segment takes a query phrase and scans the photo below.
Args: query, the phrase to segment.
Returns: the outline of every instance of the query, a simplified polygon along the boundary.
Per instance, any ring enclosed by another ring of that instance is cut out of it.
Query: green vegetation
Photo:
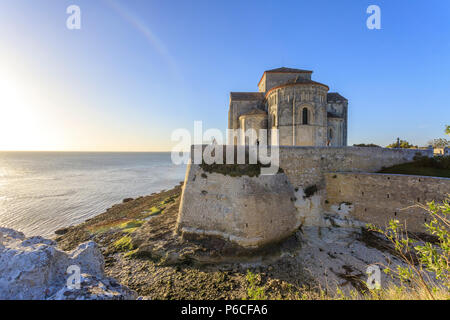
[[[140,220],[132,220],[130,221],[129,221],[120,225],[119,227],[125,232],[130,233],[134,232],[134,231],[143,225],[144,221]]]
[[[135,249],[132,243],[132,238],[128,235],[119,239],[113,243],[113,247],[118,251],[120,252],[124,252],[131,251]]]
[[[383,168],[379,173],[403,174],[414,175],[430,176],[450,178],[450,156],[440,156],[431,158],[422,156],[417,156],[413,162],[397,165],[391,166],[393,167]]]
[[[203,170],[209,173],[218,173],[229,176],[234,177],[246,176],[253,177],[258,177],[261,173],[261,168],[266,167],[270,167],[270,165],[264,165],[258,162],[257,164],[208,164],[202,163],[200,166]],[[279,168],[279,172],[283,172],[281,168]]]
[[[156,206],[152,206],[149,210],[143,212],[144,216],[144,218],[157,215],[161,213],[163,209],[160,208]]]
[[[143,225],[145,221],[141,220],[127,219],[118,219],[118,220],[103,222],[105,223],[96,224],[87,228],[91,234],[99,235],[103,233],[107,232],[111,230],[120,230],[124,232],[131,233],[135,231],[135,230]]]
[[[405,140],[402,140],[398,138],[396,142],[393,143],[388,145],[387,148],[405,148],[409,149],[413,148],[417,149],[418,147],[411,144]]]
[[[174,202],[176,197],[174,196],[170,197],[169,197],[165,199],[162,202],[161,200],[161,205],[165,205],[171,203],[173,203]]]
[[[433,148],[444,148],[450,146],[450,140],[445,139],[441,138],[437,139],[435,139],[431,141],[429,141],[429,145],[433,146]]]
[[[430,222],[424,224],[428,233],[437,240],[433,243],[425,241],[421,243],[408,237],[406,230],[397,220],[391,220],[387,229],[383,230],[370,224],[369,229],[380,233],[390,240],[394,246],[395,250],[402,259],[406,266],[398,266],[394,269],[389,267],[384,268],[384,272],[392,277],[401,280],[402,286],[392,286],[383,291],[375,292],[371,292],[372,298],[388,298],[394,296],[405,296],[410,298],[415,296],[422,299],[450,299],[450,244],[449,233],[450,222],[449,218],[450,210],[450,193],[448,197],[442,204],[431,202],[426,205],[418,205],[430,215]]]
[[[260,284],[261,280],[260,275],[255,274],[248,270],[247,273],[246,278],[248,287],[247,290],[247,299],[250,300],[263,300],[267,299],[265,292],[263,287],[257,286]]]
[[[450,125],[447,125],[446,128],[445,133],[448,135],[450,135]]]
[[[87,230],[92,234],[97,234],[95,235],[101,234],[108,231],[112,229],[119,228],[120,225],[124,223],[124,219],[118,219],[120,220],[108,221],[104,222],[93,225],[88,227]]]
[[[374,144],[370,143],[372,144],[355,144],[352,146],[359,147],[381,147],[381,146]]]
[[[136,249],[129,251],[126,253],[125,253],[124,257],[133,258],[137,257],[138,255],[139,250],[137,247]]]

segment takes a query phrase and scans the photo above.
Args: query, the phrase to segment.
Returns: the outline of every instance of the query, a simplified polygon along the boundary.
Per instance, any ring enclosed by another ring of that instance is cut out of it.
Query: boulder
[[[51,300],[137,300],[137,294],[133,291],[124,286],[120,285],[115,279],[109,278],[101,278],[87,274],[81,274],[81,280],[79,288],[74,288],[65,286],[48,299]]]
[[[96,242],[88,242],[81,244],[74,250],[70,252],[63,251],[57,247],[54,241],[40,237],[34,237],[26,238],[24,234],[11,229],[0,228],[0,299],[16,300],[27,299],[41,300],[46,299],[98,299],[134,299],[138,296],[132,291],[122,286],[112,279],[105,277],[104,272],[104,259]],[[80,272],[80,289],[72,289],[67,287],[68,279],[74,275],[68,273],[68,268],[74,266]]]

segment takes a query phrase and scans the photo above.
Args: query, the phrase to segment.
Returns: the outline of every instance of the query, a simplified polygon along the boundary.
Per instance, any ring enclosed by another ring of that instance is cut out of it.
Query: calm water
[[[128,197],[136,197],[171,188],[184,179],[185,171],[185,166],[176,166],[171,163],[170,153],[76,153],[28,152],[0,152],[0,227],[14,228],[23,232],[28,236],[35,235],[51,236],[56,229],[79,223],[104,211],[108,208]]]

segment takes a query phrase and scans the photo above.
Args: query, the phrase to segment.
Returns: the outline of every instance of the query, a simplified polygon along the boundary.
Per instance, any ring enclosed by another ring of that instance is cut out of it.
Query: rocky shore
[[[345,291],[361,292],[365,290],[366,270],[369,265],[376,263],[399,263],[386,240],[360,227],[344,228],[339,227],[299,229],[293,236],[281,242],[257,251],[250,251],[219,239],[183,238],[175,232],[181,189],[181,184],[170,190],[135,199],[126,199],[103,213],[79,225],[59,230],[52,241],[37,237],[26,239],[24,235],[10,230],[0,229],[0,298],[15,299],[137,299],[252,299],[252,289],[257,288],[265,299],[322,299],[325,292],[335,294],[337,286]],[[82,281],[80,290],[69,290],[66,284],[68,265],[81,265]],[[382,281],[389,282],[388,278],[383,275]]]
[[[98,245],[91,241],[80,244],[72,251],[66,252],[59,249],[54,241],[40,237],[34,237],[26,238],[24,234],[10,229],[0,228],[0,300],[104,300],[123,300],[136,299],[137,293],[119,284],[116,280],[106,276],[104,272],[104,260]],[[70,279],[75,279],[71,283]],[[73,275],[71,270],[75,271]]]

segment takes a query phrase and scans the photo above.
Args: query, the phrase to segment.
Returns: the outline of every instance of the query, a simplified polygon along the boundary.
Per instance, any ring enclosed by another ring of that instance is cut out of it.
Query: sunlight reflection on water
[[[129,197],[133,198],[173,187],[185,178],[185,166],[176,166],[171,163],[170,153],[38,153],[0,152],[0,227],[9,227],[24,232],[27,236],[36,235],[51,236],[56,229],[79,223],[104,211],[109,207]]]

